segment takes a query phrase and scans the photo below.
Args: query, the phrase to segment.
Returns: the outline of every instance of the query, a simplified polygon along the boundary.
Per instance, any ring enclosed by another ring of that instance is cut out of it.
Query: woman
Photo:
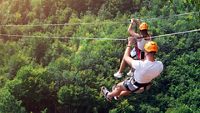
[[[151,36],[148,33],[148,27],[147,23],[143,22],[142,23],[138,20],[136,20],[133,18],[132,17],[131,22],[128,28],[128,31],[131,36],[132,37],[134,38],[133,45],[134,43],[134,47],[131,52],[130,55],[132,58],[137,59],[139,60],[144,59],[144,45],[151,40]],[[119,70],[114,74],[114,77],[119,78],[123,77],[122,76],[122,72],[126,66],[126,62],[124,61],[124,57],[121,62]],[[138,33],[137,33],[133,30],[132,29],[132,28],[135,24],[140,26],[139,27],[140,32]],[[131,69],[127,74],[128,76],[132,76],[132,75],[134,71],[134,70]]]

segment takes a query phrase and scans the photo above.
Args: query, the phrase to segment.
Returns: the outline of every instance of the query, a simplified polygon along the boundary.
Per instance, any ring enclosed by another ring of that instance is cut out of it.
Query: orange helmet
[[[140,30],[147,30],[148,28],[148,27],[147,23],[143,22],[142,22],[139,27]]]
[[[150,41],[146,43],[144,47],[145,51],[150,52],[157,52],[158,51],[158,47],[157,43],[153,41]]]

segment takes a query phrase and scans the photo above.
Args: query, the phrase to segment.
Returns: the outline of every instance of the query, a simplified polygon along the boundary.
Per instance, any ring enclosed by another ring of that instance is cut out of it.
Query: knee
[[[123,90],[123,86],[119,83],[119,85],[118,83],[115,89],[119,91]]]

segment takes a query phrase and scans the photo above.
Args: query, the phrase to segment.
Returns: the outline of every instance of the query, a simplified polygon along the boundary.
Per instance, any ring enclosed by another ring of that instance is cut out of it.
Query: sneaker
[[[129,77],[133,76],[134,73],[131,69],[127,74],[127,76],[131,76]]]
[[[115,96],[114,97],[115,100],[119,100],[119,97]]]
[[[102,94],[103,94],[107,101],[111,101],[111,97],[110,99],[107,95],[109,92],[106,87],[102,86],[101,89]]]
[[[122,73],[118,72],[114,74],[114,77],[119,78],[123,77],[122,76]]]
[[[119,100],[119,97],[117,96],[112,97],[116,100]],[[112,92],[116,87],[117,85],[114,85],[112,88]]]

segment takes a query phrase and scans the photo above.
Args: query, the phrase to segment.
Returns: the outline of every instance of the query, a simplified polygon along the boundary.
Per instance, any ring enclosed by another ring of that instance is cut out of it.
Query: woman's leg
[[[122,73],[125,68],[127,64],[124,59],[124,56],[121,62],[120,67],[118,71],[120,73]]]
[[[118,72],[113,75],[117,78],[121,78],[122,77],[122,73],[124,69],[125,69],[127,64],[125,60],[124,59],[124,55],[123,58],[121,62],[119,70],[117,71]],[[134,46],[136,46],[137,45],[136,38],[134,41]]]

